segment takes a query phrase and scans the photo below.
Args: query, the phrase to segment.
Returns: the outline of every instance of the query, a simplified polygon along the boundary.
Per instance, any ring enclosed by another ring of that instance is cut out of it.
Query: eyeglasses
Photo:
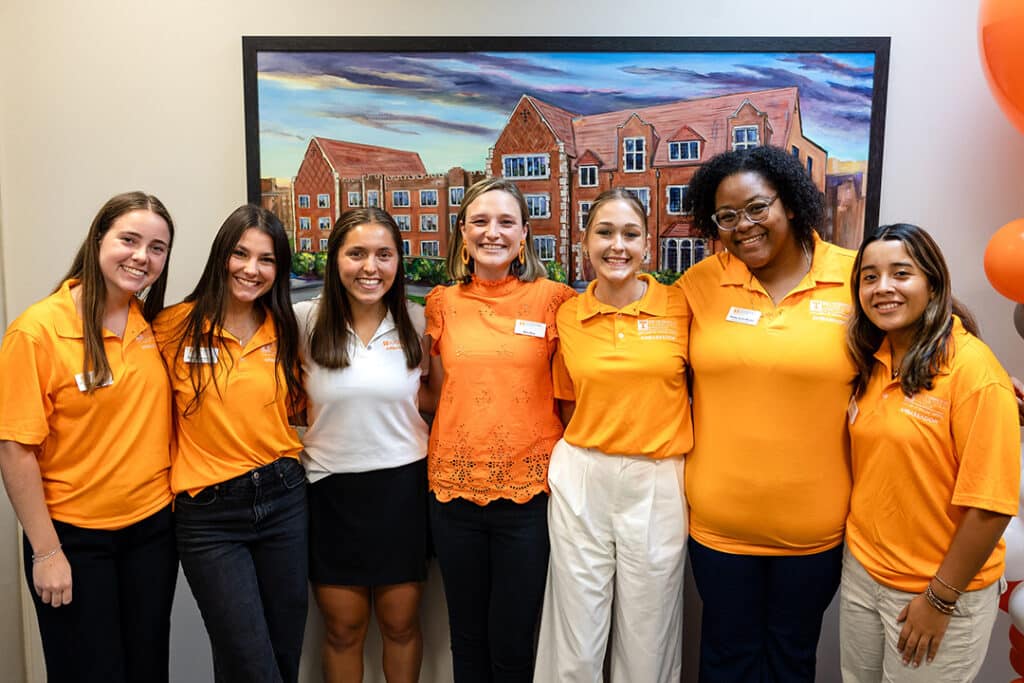
[[[755,199],[738,211],[731,209],[721,209],[712,214],[711,219],[719,229],[727,231],[736,230],[743,215],[752,223],[760,223],[768,217],[771,205],[778,199],[778,194],[770,199]]]

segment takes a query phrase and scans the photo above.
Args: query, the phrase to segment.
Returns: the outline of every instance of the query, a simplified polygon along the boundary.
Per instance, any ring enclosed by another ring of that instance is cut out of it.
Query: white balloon
[[[1024,522],[1018,517],[1013,517],[1010,521],[1003,535],[1006,545],[1005,568],[1005,576],[1008,581],[1017,581],[1024,580]]]
[[[1014,624],[1018,630],[1024,632],[1024,589],[1020,588],[1023,584],[1018,584],[1012,591],[1008,601],[1007,610]]]

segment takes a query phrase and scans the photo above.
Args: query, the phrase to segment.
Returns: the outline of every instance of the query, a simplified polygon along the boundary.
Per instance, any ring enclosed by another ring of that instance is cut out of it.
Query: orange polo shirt
[[[803,555],[826,551],[842,542],[850,492],[846,414],[854,368],[845,349],[846,320],[851,310],[849,280],[855,253],[815,238],[811,270],[777,306],[742,261],[725,252],[709,257],[688,270],[678,282],[691,308],[689,363],[692,368],[695,445],[686,460],[686,493],[690,508],[690,533],[698,542],[719,551],[746,555]]]
[[[70,291],[79,281],[67,280],[57,292],[28,308],[7,330],[0,353],[0,438],[31,447],[37,454],[46,503],[53,519],[84,528],[117,530],[142,520],[170,503],[170,392],[165,372],[149,325],[145,320],[137,301],[133,297],[123,337],[104,330],[103,343],[114,381],[88,395],[79,387],[85,349],[82,324]]]
[[[986,344],[965,331],[958,318],[954,318],[951,358],[946,369],[933,379],[933,388],[906,398],[897,380],[891,380],[890,345],[886,339],[875,356],[876,364],[864,394],[850,410],[850,426],[853,490],[846,535],[849,549],[876,581],[894,589],[915,593],[923,591],[945,557],[966,508],[973,507],[1008,515],[1017,515],[1020,477],[1020,436],[1016,405],[1010,379]],[[1004,569],[1005,544],[1002,539],[967,589],[982,589],[999,579]]]
[[[547,468],[553,446],[563,433],[553,393],[550,361],[557,345],[556,312],[562,303],[576,294],[572,289],[544,278],[530,283],[510,277],[497,282],[478,281],[433,289],[426,298],[426,334],[432,338],[432,354],[440,354],[445,374],[428,446],[428,476],[430,489],[442,503],[460,497],[482,506],[501,497],[522,503],[547,490]]]
[[[681,456],[693,447],[693,436],[686,380],[686,352],[689,318],[685,298],[680,290],[662,285],[647,274],[638,276],[647,283],[647,291],[641,299],[620,309],[600,302],[594,295],[595,282],[591,282],[584,294],[563,304],[557,315],[559,345],[553,365],[555,397],[576,402],[575,410],[564,435],[566,442],[579,447],[596,449],[606,454],[639,455],[655,458]]]
[[[164,310],[154,322],[154,330],[169,371],[174,398],[177,447],[171,474],[171,487],[175,493],[186,491],[193,495],[208,486],[220,483],[267,464],[283,456],[297,458],[302,446],[294,427],[289,426],[286,381],[276,362],[277,346],[276,328],[269,314],[243,349],[235,337],[225,330],[221,334],[222,347],[217,355],[205,349],[195,353],[187,347],[178,353],[181,323],[194,307],[193,303],[182,303]],[[200,361],[205,372],[215,371],[219,392],[211,383],[204,392],[198,409],[186,417],[183,412],[194,394],[188,373],[190,358]]]

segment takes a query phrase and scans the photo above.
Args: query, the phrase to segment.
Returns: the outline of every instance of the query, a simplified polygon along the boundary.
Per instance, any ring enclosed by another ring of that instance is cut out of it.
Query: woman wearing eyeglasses
[[[689,556],[703,605],[700,671],[701,681],[813,681],[822,616],[838,587],[842,561],[842,542],[851,488],[845,415],[854,368],[845,351],[845,323],[851,309],[849,283],[854,253],[820,240],[815,230],[824,217],[823,197],[798,161],[779,148],[765,147],[716,155],[692,179],[686,201],[698,228],[706,237],[720,240],[725,250],[693,266],[679,281],[692,312],[688,356],[692,368],[695,444],[686,461],[686,496],[690,506]]]

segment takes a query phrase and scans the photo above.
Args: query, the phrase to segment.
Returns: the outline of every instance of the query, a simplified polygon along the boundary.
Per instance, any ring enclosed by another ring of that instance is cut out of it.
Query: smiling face
[[[609,286],[618,287],[635,279],[645,259],[648,239],[643,216],[638,214],[635,206],[622,199],[613,199],[601,203],[597,209],[592,211],[584,244],[597,279]]]
[[[249,306],[270,290],[274,283],[277,271],[277,267],[272,237],[257,228],[248,228],[243,233],[232,251],[227,263],[229,296],[237,303]]]
[[[367,223],[355,226],[348,231],[338,252],[337,261],[340,279],[352,308],[363,306],[371,307],[383,306],[382,299],[394,283],[399,264],[399,251],[390,229],[380,224]]]
[[[859,273],[859,303],[867,318],[877,327],[888,335],[895,346],[908,346],[932,297],[932,290],[925,273],[909,254],[903,242],[899,240],[877,240],[864,247]]]
[[[743,171],[725,177],[719,184],[715,194],[715,211],[727,209],[741,212],[740,219],[735,229],[730,231],[719,229],[718,234],[724,246],[744,263],[753,274],[764,268],[770,268],[787,259],[800,258],[801,251],[790,222],[792,214],[779,199],[771,203],[767,217],[757,223],[750,221],[741,211],[754,200],[770,200],[778,195],[777,189],[758,173],[750,171]]]
[[[474,260],[474,273],[482,280],[500,280],[509,274],[511,264],[518,256],[521,245],[527,236],[527,226],[524,222],[519,203],[514,196],[502,190],[491,190],[480,195],[466,207],[464,222],[459,226],[470,257]]]
[[[100,241],[98,252],[99,265],[108,294],[116,297],[134,295],[152,284],[162,272],[167,260],[170,240],[170,230],[166,221],[152,211],[140,209],[128,212],[115,219]]]

